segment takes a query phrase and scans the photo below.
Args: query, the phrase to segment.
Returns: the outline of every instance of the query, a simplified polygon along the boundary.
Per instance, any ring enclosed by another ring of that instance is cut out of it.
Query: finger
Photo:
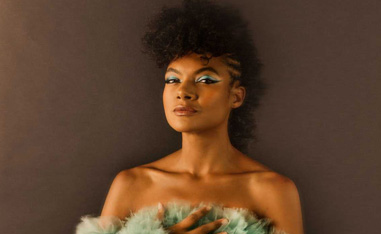
[[[157,218],[162,221],[164,217],[164,212],[165,210],[163,205],[161,205],[163,204],[159,202],[158,205],[158,209]]]
[[[189,232],[189,233],[196,234],[206,234],[213,231],[217,229],[223,225],[228,223],[228,220],[225,218],[221,219],[220,219],[213,222],[208,223],[196,228]]]
[[[180,222],[174,225],[176,227],[174,228],[186,229],[190,227],[195,223],[201,218],[209,212],[211,208],[210,206],[206,206],[202,207],[197,210],[189,215],[184,219]]]

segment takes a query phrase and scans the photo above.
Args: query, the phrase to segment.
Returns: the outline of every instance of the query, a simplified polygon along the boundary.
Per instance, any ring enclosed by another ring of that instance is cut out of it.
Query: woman
[[[252,118],[253,110],[258,106],[260,96],[264,94],[265,86],[259,77],[260,63],[246,23],[233,8],[215,5],[210,1],[184,1],[180,8],[165,8],[149,23],[149,28],[142,40],[145,47],[144,52],[152,56],[160,67],[165,67],[163,101],[167,121],[171,127],[182,134],[182,148],[156,161],[119,172],[115,178],[109,191],[100,218],[83,217],[82,222],[77,228],[77,233],[189,233],[198,234],[211,232],[216,233],[276,233],[303,234],[301,209],[298,191],[293,181],[252,159],[246,155],[248,141],[254,137],[252,131],[256,125]]]

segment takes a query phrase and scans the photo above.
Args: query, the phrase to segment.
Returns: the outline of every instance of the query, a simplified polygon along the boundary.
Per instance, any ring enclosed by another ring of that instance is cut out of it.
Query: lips
[[[174,109],[175,113],[176,111],[183,112],[197,112],[195,109],[189,106],[178,106]]]

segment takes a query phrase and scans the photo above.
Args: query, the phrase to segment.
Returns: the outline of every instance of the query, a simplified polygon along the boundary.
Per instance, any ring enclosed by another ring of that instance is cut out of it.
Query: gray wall
[[[90,1],[0,0],[0,229],[12,234],[33,233],[73,233],[80,216],[86,214],[99,214],[112,179],[118,171],[158,159],[180,147],[181,139],[179,134],[170,128],[165,119],[162,103],[163,71],[140,52],[140,39],[147,19],[165,4],[171,5],[179,1],[138,1],[94,0]],[[305,229],[308,234],[353,233],[377,233],[381,207],[380,203],[381,153],[380,143],[381,97],[381,54],[380,1],[374,0],[355,1],[321,0],[300,1],[292,0],[229,1],[234,3],[250,21],[255,41],[264,65],[263,75],[270,87],[257,114],[259,143],[251,146],[250,156],[294,180],[300,192]]]

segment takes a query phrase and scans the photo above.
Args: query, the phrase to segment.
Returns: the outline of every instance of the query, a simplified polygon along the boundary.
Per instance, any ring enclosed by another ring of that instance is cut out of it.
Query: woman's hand
[[[217,229],[224,224],[225,224],[224,221],[228,222],[228,219],[222,218],[224,219],[219,219],[209,223],[200,226],[192,230],[188,231],[187,229],[193,225],[196,222],[210,211],[210,207],[204,206],[192,213],[180,222],[168,228],[171,234],[207,234]],[[160,202],[158,208],[158,213],[157,217],[161,220],[163,220],[165,211],[164,208]],[[219,232],[221,233],[216,233],[219,234],[227,234],[227,232]]]

